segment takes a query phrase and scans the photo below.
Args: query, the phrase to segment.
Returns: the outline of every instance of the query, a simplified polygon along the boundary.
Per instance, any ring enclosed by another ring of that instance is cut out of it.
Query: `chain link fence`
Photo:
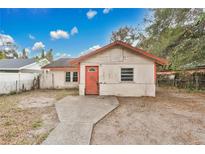
[[[201,90],[205,90],[205,73],[203,72],[197,72],[195,73],[191,73],[193,74],[187,73],[178,73],[170,75],[157,75],[157,85],[160,86],[172,86],[180,88],[193,89]]]

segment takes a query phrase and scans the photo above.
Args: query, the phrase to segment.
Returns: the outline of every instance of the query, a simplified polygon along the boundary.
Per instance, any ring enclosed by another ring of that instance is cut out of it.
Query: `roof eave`
[[[0,70],[18,70],[18,71],[22,69],[18,68],[0,68]]]
[[[62,68],[77,68],[74,66],[57,66],[55,67],[42,67],[42,69],[49,69]]]

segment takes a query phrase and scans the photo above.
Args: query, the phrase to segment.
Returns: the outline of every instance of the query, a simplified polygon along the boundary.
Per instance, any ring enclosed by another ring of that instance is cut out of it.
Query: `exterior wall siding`
[[[79,91],[80,95],[85,95],[85,66],[99,66],[99,89],[100,95],[105,95],[128,96],[155,96],[155,87],[154,72],[155,66],[154,62],[141,56],[139,56],[126,49],[120,48],[121,47],[116,47],[108,50],[102,53],[96,55],[80,63],[80,78]],[[130,82],[121,82],[121,68],[134,68],[134,81]]]
[[[133,97],[148,96],[155,96],[155,85],[153,84],[142,84],[126,83],[122,83],[120,84],[101,84],[100,87],[100,95],[105,95],[122,96],[129,96]]]
[[[78,87],[78,82],[72,82],[73,73],[71,73],[71,82],[66,82],[65,79],[65,73],[67,72],[63,71],[48,71],[48,72],[44,70],[45,71],[41,74],[40,81],[40,88],[45,89],[53,88],[56,89],[74,88],[76,88]]]

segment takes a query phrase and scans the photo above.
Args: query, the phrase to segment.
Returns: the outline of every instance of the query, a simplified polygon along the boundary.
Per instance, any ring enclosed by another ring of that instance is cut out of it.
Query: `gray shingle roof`
[[[48,68],[63,67],[71,67],[73,66],[69,64],[69,61],[73,60],[75,58],[61,58],[57,60],[56,60],[45,66],[42,68]]]
[[[35,63],[35,59],[2,59],[4,60],[0,60],[0,70],[4,70],[8,69],[17,70],[20,68],[30,64]]]

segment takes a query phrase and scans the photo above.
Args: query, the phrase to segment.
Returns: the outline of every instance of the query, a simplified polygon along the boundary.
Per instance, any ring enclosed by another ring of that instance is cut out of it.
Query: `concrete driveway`
[[[56,128],[50,133],[48,137],[43,143],[44,144],[50,144],[54,145],[65,144],[90,144],[90,140],[92,132],[93,126],[96,123],[119,105],[119,103],[116,97],[102,96],[67,96],[59,101],[55,104],[57,112],[60,122]]]

